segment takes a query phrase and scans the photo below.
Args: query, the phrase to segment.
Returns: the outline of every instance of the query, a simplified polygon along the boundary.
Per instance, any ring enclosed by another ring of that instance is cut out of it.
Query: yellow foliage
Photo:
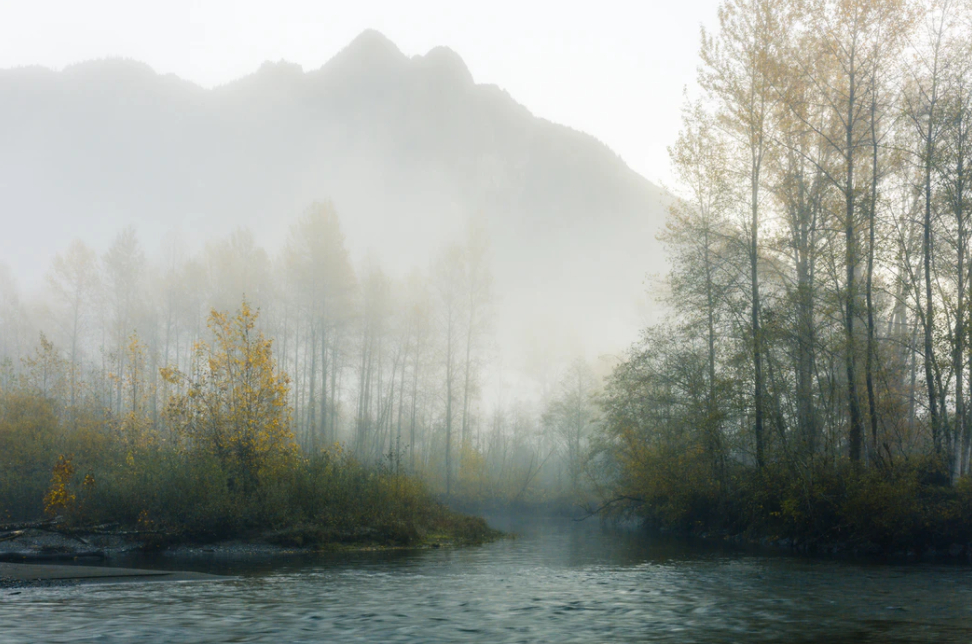
[[[62,404],[66,400],[68,389],[68,376],[70,372],[70,365],[63,359],[55,346],[42,332],[39,340],[40,346],[36,348],[33,354],[22,359],[24,370],[21,376],[21,384],[23,389],[38,393],[42,396],[57,401]]]
[[[139,514],[136,523],[137,529],[144,531],[150,531],[156,528],[155,523],[151,518],[147,510],[143,509]]]
[[[129,452],[134,453],[158,443],[158,437],[152,427],[147,413],[150,401],[155,397],[156,392],[145,372],[146,356],[146,347],[139,339],[137,334],[133,333],[129,338],[129,343],[126,348],[125,373],[120,383],[124,387],[126,412],[121,417],[120,432]]]
[[[45,513],[52,517],[64,512],[74,509],[76,497],[67,487],[74,473],[71,457],[61,455],[53,469],[49,490],[44,499],[44,507]]]
[[[160,373],[165,381],[179,388],[169,401],[168,416],[185,448],[189,450],[207,450],[225,462],[239,466],[247,477],[255,477],[276,471],[287,466],[297,454],[288,402],[289,378],[278,369],[272,353],[272,342],[254,327],[259,314],[244,300],[235,317],[213,309],[207,323],[213,335],[212,343],[197,343],[190,373],[185,375],[175,368],[163,368]]]

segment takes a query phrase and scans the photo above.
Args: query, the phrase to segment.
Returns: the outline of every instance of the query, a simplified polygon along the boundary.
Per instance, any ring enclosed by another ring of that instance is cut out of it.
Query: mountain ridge
[[[249,227],[272,252],[281,245],[287,225],[314,199],[334,202],[355,257],[375,253],[395,274],[425,263],[446,240],[458,238],[469,216],[485,215],[493,243],[499,292],[534,315],[576,319],[585,338],[605,326],[615,328],[607,335],[634,334],[643,274],[662,269],[656,236],[671,197],[637,173],[597,137],[535,115],[499,86],[476,83],[460,55],[444,46],[410,58],[378,31],[365,31],[317,70],[286,62],[265,62],[253,73],[209,89],[130,59],[87,61],[55,71],[35,67],[0,70],[0,134],[11,144],[0,147],[0,212],[15,222],[0,249],[0,257],[28,279],[42,274],[54,253],[78,236],[101,249],[121,226],[135,224],[149,247],[169,229],[187,229],[203,239],[227,234],[236,226]],[[537,291],[550,295],[546,304],[535,297]],[[565,299],[579,299],[577,306],[561,306]]]

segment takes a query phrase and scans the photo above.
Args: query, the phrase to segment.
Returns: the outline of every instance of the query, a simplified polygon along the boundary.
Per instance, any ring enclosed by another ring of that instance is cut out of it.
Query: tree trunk
[[[934,319],[932,292],[931,258],[932,254],[932,209],[931,205],[932,181],[932,119],[929,115],[929,128],[926,133],[924,191],[925,202],[924,207],[922,247],[925,288],[924,336],[924,361],[931,430],[935,452],[942,454],[938,404],[935,388],[935,382],[933,370],[934,362],[934,349],[932,332]]]
[[[765,463],[763,404],[763,380],[760,323],[760,300],[758,276],[758,235],[759,221],[758,202],[761,150],[753,150],[753,162],[751,178],[750,269],[752,301],[751,312],[753,360],[754,368],[754,429],[756,448],[756,461],[759,468],[763,467]]]
[[[318,438],[316,418],[316,398],[315,387],[316,383],[317,353],[316,347],[317,339],[317,335],[313,327],[313,322],[311,322],[310,334],[311,340],[311,345],[310,349],[311,357],[310,369],[308,379],[309,390],[308,409],[308,422],[307,429],[309,445],[312,450],[318,449]]]
[[[957,125],[958,143],[957,148],[955,209],[957,221],[957,301],[955,331],[954,371],[955,375],[955,441],[952,478],[953,483],[964,474],[964,458],[966,438],[964,389],[965,339],[965,256],[966,238],[964,208],[964,156],[965,152],[964,129],[964,113],[960,111]]]
[[[878,143],[876,135],[876,90],[872,79],[872,95],[870,120],[872,155],[871,197],[868,212],[868,248],[865,291],[867,314],[867,336],[865,378],[867,392],[871,435],[871,450],[872,458],[877,458],[878,434],[878,422],[873,377],[875,353],[875,329],[872,293],[875,246],[875,224],[878,188]]]
[[[452,418],[453,394],[453,384],[452,325],[451,315],[447,331],[446,360],[446,401],[445,426],[446,430],[445,441],[446,496],[451,496],[452,465],[451,460]]]
[[[845,322],[846,342],[846,362],[849,414],[850,418],[849,451],[850,460],[855,463],[860,462],[864,430],[857,391],[856,358],[856,346],[854,330],[856,289],[855,284],[856,258],[856,242],[854,212],[854,150],[853,127],[855,116],[855,75],[853,69],[854,60],[852,54],[846,129],[846,147],[845,151],[846,169],[845,202],[845,245],[846,293]]]

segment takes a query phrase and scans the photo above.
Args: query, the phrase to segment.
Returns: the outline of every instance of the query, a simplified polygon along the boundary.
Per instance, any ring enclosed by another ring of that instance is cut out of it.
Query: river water
[[[918,564],[865,564],[758,555],[650,536],[641,531],[559,519],[493,518],[490,524],[520,535],[476,548],[329,554],[315,557],[235,560],[215,555],[112,563],[197,570],[232,575],[227,580],[174,583],[104,584],[0,592],[0,642],[359,642],[972,642],[972,566]]]

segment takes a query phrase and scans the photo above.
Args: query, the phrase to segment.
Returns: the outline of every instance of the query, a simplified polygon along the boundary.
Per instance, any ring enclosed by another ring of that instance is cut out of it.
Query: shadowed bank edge
[[[136,581],[183,581],[220,579],[220,576],[175,570],[152,570],[86,565],[133,553],[151,551],[171,554],[206,553],[244,559],[251,557],[301,555],[317,552],[340,550],[415,549],[475,545],[502,537],[503,533],[489,528],[484,520],[457,514],[439,506],[440,514],[408,535],[378,526],[363,526],[343,532],[327,529],[320,525],[302,525],[260,532],[254,531],[231,540],[212,541],[182,532],[125,530],[118,526],[70,526],[61,519],[10,526],[0,526],[0,588],[58,585],[73,583]]]
[[[12,588],[62,585],[80,583],[107,583],[161,581],[203,581],[224,579],[225,577],[203,573],[184,571],[168,571],[110,567],[40,564],[24,564],[0,562],[0,588]]]

